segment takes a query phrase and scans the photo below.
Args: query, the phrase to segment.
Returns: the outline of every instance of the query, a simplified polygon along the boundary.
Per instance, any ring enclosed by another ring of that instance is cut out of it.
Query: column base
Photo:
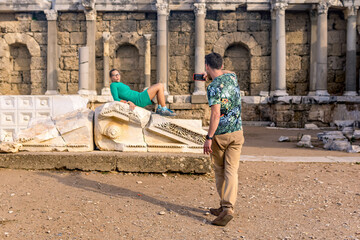
[[[327,90],[316,90],[316,96],[330,96],[330,95]]]
[[[104,87],[103,89],[102,87],[101,94],[102,95],[111,95],[111,93],[110,88]]]
[[[276,90],[274,91],[273,91],[271,96],[288,96],[287,92],[285,91],[287,90]]]
[[[345,91],[343,95],[344,96],[357,96],[358,95],[356,91]]]
[[[308,96],[316,96],[316,91],[309,91],[308,94]]]
[[[198,90],[194,92],[193,91],[192,95],[207,95],[207,92],[202,90]]]
[[[201,104],[208,103],[207,95],[197,95],[193,94],[191,97],[191,103],[196,104]]]
[[[94,90],[87,90],[81,89],[83,90],[79,90],[78,93],[80,95],[97,95],[97,92]]]
[[[59,92],[56,90],[47,90],[45,93],[45,95],[59,95]]]

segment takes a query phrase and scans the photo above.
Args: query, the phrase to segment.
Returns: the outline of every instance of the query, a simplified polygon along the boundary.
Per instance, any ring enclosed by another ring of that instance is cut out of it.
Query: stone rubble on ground
[[[325,144],[330,141],[341,140],[345,140],[346,138],[341,131],[326,131],[317,134],[318,139],[324,143]]]
[[[311,143],[311,135],[303,135],[301,139],[297,144],[298,147],[313,148],[312,144]]]
[[[355,123],[355,121],[353,120],[335,120],[334,122],[335,126],[337,126],[339,130],[341,130],[346,127],[354,127]]]
[[[348,140],[336,140],[332,141],[328,141],[328,142],[324,144],[324,149],[336,151],[348,151],[348,150],[351,146],[350,142],[348,142]]]
[[[352,145],[348,148],[347,152],[352,153],[360,153],[360,146],[358,145]]]
[[[305,124],[305,129],[310,130],[317,130],[320,128],[315,124]]]
[[[289,137],[285,136],[279,136],[281,137],[277,140],[280,142],[289,142],[290,141]]]

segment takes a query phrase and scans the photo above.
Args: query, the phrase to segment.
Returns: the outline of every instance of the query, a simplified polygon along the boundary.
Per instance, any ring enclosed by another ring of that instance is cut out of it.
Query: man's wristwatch
[[[208,140],[212,140],[214,138],[209,136],[210,135],[206,135],[206,139]]]

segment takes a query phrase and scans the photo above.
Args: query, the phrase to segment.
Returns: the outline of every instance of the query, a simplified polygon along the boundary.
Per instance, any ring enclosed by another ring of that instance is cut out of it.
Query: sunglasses
[[[113,75],[112,76],[112,77],[116,76],[120,76],[120,74],[118,73]]]

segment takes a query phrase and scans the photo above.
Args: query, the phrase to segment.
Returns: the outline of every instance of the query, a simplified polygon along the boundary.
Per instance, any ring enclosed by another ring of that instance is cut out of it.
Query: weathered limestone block
[[[117,102],[110,102],[95,109],[95,125],[94,129],[95,133],[95,145],[101,150],[112,151],[110,150],[121,151],[147,151],[146,144],[143,135],[143,128],[149,122],[151,112],[137,106],[132,112],[130,109],[128,104]]]
[[[310,130],[317,130],[320,128],[315,124],[305,124],[305,129]]]
[[[15,139],[15,141],[22,144],[21,150],[28,151],[65,151],[74,152],[93,151],[93,111],[86,109],[80,109],[69,113],[51,118],[52,117],[31,120],[27,129],[20,131]]]
[[[353,120],[335,120],[334,123],[337,127],[340,130],[344,129],[346,127],[354,127],[355,123],[355,121]]]

